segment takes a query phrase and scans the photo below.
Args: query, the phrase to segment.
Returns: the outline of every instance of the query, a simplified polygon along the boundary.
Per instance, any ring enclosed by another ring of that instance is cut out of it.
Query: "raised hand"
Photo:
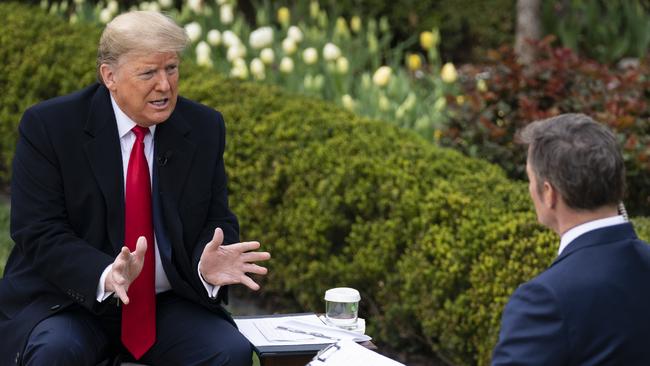
[[[140,273],[143,267],[145,254],[147,247],[147,241],[144,236],[140,236],[137,241],[135,251],[131,252],[126,246],[122,247],[121,251],[116,258],[109,273],[106,277],[105,284],[105,291],[110,292],[114,292],[124,304],[129,304],[129,299],[127,293],[128,289],[131,284],[137,277]]]
[[[267,274],[267,269],[252,262],[264,261],[270,259],[270,254],[267,252],[253,252],[261,247],[259,242],[245,242],[227,245],[222,245],[223,241],[223,232],[220,228],[216,228],[212,240],[206,245],[200,259],[200,265],[199,270],[205,281],[215,286],[220,286],[241,283],[253,290],[257,290],[261,287],[251,279],[247,274],[248,273],[263,275]]]

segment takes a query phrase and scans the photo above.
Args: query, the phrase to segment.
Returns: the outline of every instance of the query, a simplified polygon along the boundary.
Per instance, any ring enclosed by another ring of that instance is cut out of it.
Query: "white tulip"
[[[187,5],[192,11],[196,13],[200,13],[202,9],[202,0],[187,0]]]
[[[253,75],[256,79],[261,80],[265,78],[265,67],[263,62],[259,58],[255,58],[251,61],[250,66],[250,70]]]
[[[324,46],[323,51],[323,58],[328,61],[333,61],[337,59],[341,56],[341,51],[339,47],[332,43],[328,43]]]
[[[268,46],[272,43],[273,39],[273,29],[267,25],[266,27],[262,27],[257,29],[250,34],[249,39],[249,44],[255,49],[260,49]]]
[[[189,38],[192,42],[196,42],[201,36],[202,32],[202,29],[199,23],[195,22],[191,22],[184,27],[187,34]]]
[[[282,41],[282,47],[284,52],[288,55],[292,55],[297,50],[297,46],[295,41],[291,38],[287,38]]]
[[[318,53],[316,49],[312,47],[311,47],[304,50],[302,55],[303,59],[306,64],[311,65],[315,64],[318,60]]]
[[[233,22],[234,18],[233,7],[229,4],[223,4],[220,9],[220,19],[221,23],[225,24],[229,24]]]
[[[355,102],[353,98],[350,95],[346,94],[341,97],[342,105],[347,109],[351,111],[355,110],[354,109]]]
[[[161,11],[159,4],[155,2],[150,2],[148,10],[150,11],[159,12]]]
[[[211,57],[211,49],[209,45],[204,41],[200,41],[197,45],[195,50],[197,58],[197,64],[203,66],[207,66],[212,67],[213,63]]]
[[[456,69],[453,63],[449,62],[448,62],[443,65],[443,66],[441,70],[441,78],[444,82],[448,83],[452,83],[456,81],[458,76],[457,70]]]
[[[119,5],[117,1],[113,0],[112,0],[108,2],[107,7],[112,14],[117,14],[119,10]]]
[[[112,14],[110,10],[106,8],[105,8],[101,10],[99,15],[99,19],[102,23],[106,24],[111,21],[112,17]]]
[[[243,59],[239,58],[233,61],[233,67],[230,72],[230,75],[235,78],[244,79],[248,78],[248,69],[246,63]]]
[[[84,0],[74,0],[74,3],[77,5],[81,5],[86,1]]]
[[[372,80],[377,86],[382,87],[386,86],[390,80],[392,72],[391,68],[387,66],[381,66],[381,67],[377,69],[373,76]]]
[[[229,48],[235,45],[241,44],[241,42],[237,35],[233,32],[229,30],[225,30],[222,35],[223,41],[224,44]]]
[[[303,39],[303,34],[301,30],[296,26],[290,26],[288,30],[287,36],[293,40],[296,44],[301,42]]]
[[[289,57],[283,57],[281,61],[279,66],[279,70],[283,73],[287,74],[292,72],[294,68],[294,64],[293,60]]]
[[[336,64],[336,69],[339,74],[345,74],[348,72],[349,68],[349,63],[348,59],[342,56],[337,59]]]
[[[264,64],[269,65],[273,63],[274,59],[274,53],[272,49],[270,48],[266,48],[261,51],[260,56],[260,57]]]
[[[246,47],[241,44],[238,44],[234,45],[228,49],[226,57],[228,61],[233,62],[237,59],[243,58],[246,54],[247,52]]]
[[[221,34],[218,30],[214,29],[211,29],[207,34],[207,40],[210,45],[214,46],[218,46],[221,42]]]
[[[158,2],[161,7],[166,9],[171,7],[173,4],[173,0],[158,0]]]

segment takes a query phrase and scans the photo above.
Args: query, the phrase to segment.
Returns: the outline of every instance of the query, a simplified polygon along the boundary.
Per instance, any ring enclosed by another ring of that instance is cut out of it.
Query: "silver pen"
[[[275,327],[278,329],[285,330],[290,332],[302,334],[309,335],[316,337],[334,340],[336,340],[337,341],[341,339],[329,336],[328,336],[318,332],[305,331],[300,329],[283,326],[279,326]]]

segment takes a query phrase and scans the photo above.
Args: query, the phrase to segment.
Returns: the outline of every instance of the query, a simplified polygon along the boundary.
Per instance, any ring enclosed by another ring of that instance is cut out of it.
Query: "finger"
[[[260,266],[255,264],[245,264],[243,268],[244,272],[249,273],[251,273],[261,275],[265,275],[268,273],[268,269],[265,267]]]
[[[215,250],[219,248],[219,247],[223,242],[224,236],[223,232],[221,228],[217,227],[214,232],[212,240],[206,245],[206,249],[209,246],[211,250]]]
[[[265,261],[270,259],[271,257],[270,253],[266,252],[246,252],[241,255],[241,259],[245,262],[250,262]]]
[[[255,241],[251,241],[253,242],[244,242],[226,245],[231,250],[233,250],[238,251],[242,253],[251,251],[256,250],[260,248],[260,243]]]
[[[124,246],[116,258],[113,264],[113,269],[111,270],[115,271],[122,272],[124,269],[129,259],[130,252],[128,248]]]
[[[115,291],[116,294],[119,298],[125,305],[129,303],[129,298],[126,291],[125,287],[121,286],[116,286]]]
[[[255,291],[259,290],[260,286],[249,277],[245,275],[243,275],[240,281],[240,283],[241,283],[249,288],[254,291]]]
[[[137,241],[135,251],[132,253],[135,255],[135,259],[139,262],[143,262],[147,247],[147,241],[145,237],[144,236],[140,236]]]

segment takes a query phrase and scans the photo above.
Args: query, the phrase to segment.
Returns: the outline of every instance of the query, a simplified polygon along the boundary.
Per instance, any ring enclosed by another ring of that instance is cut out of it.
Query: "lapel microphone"
[[[157,165],[160,167],[164,167],[173,154],[173,152],[171,151],[166,151],[165,153],[156,157]]]

